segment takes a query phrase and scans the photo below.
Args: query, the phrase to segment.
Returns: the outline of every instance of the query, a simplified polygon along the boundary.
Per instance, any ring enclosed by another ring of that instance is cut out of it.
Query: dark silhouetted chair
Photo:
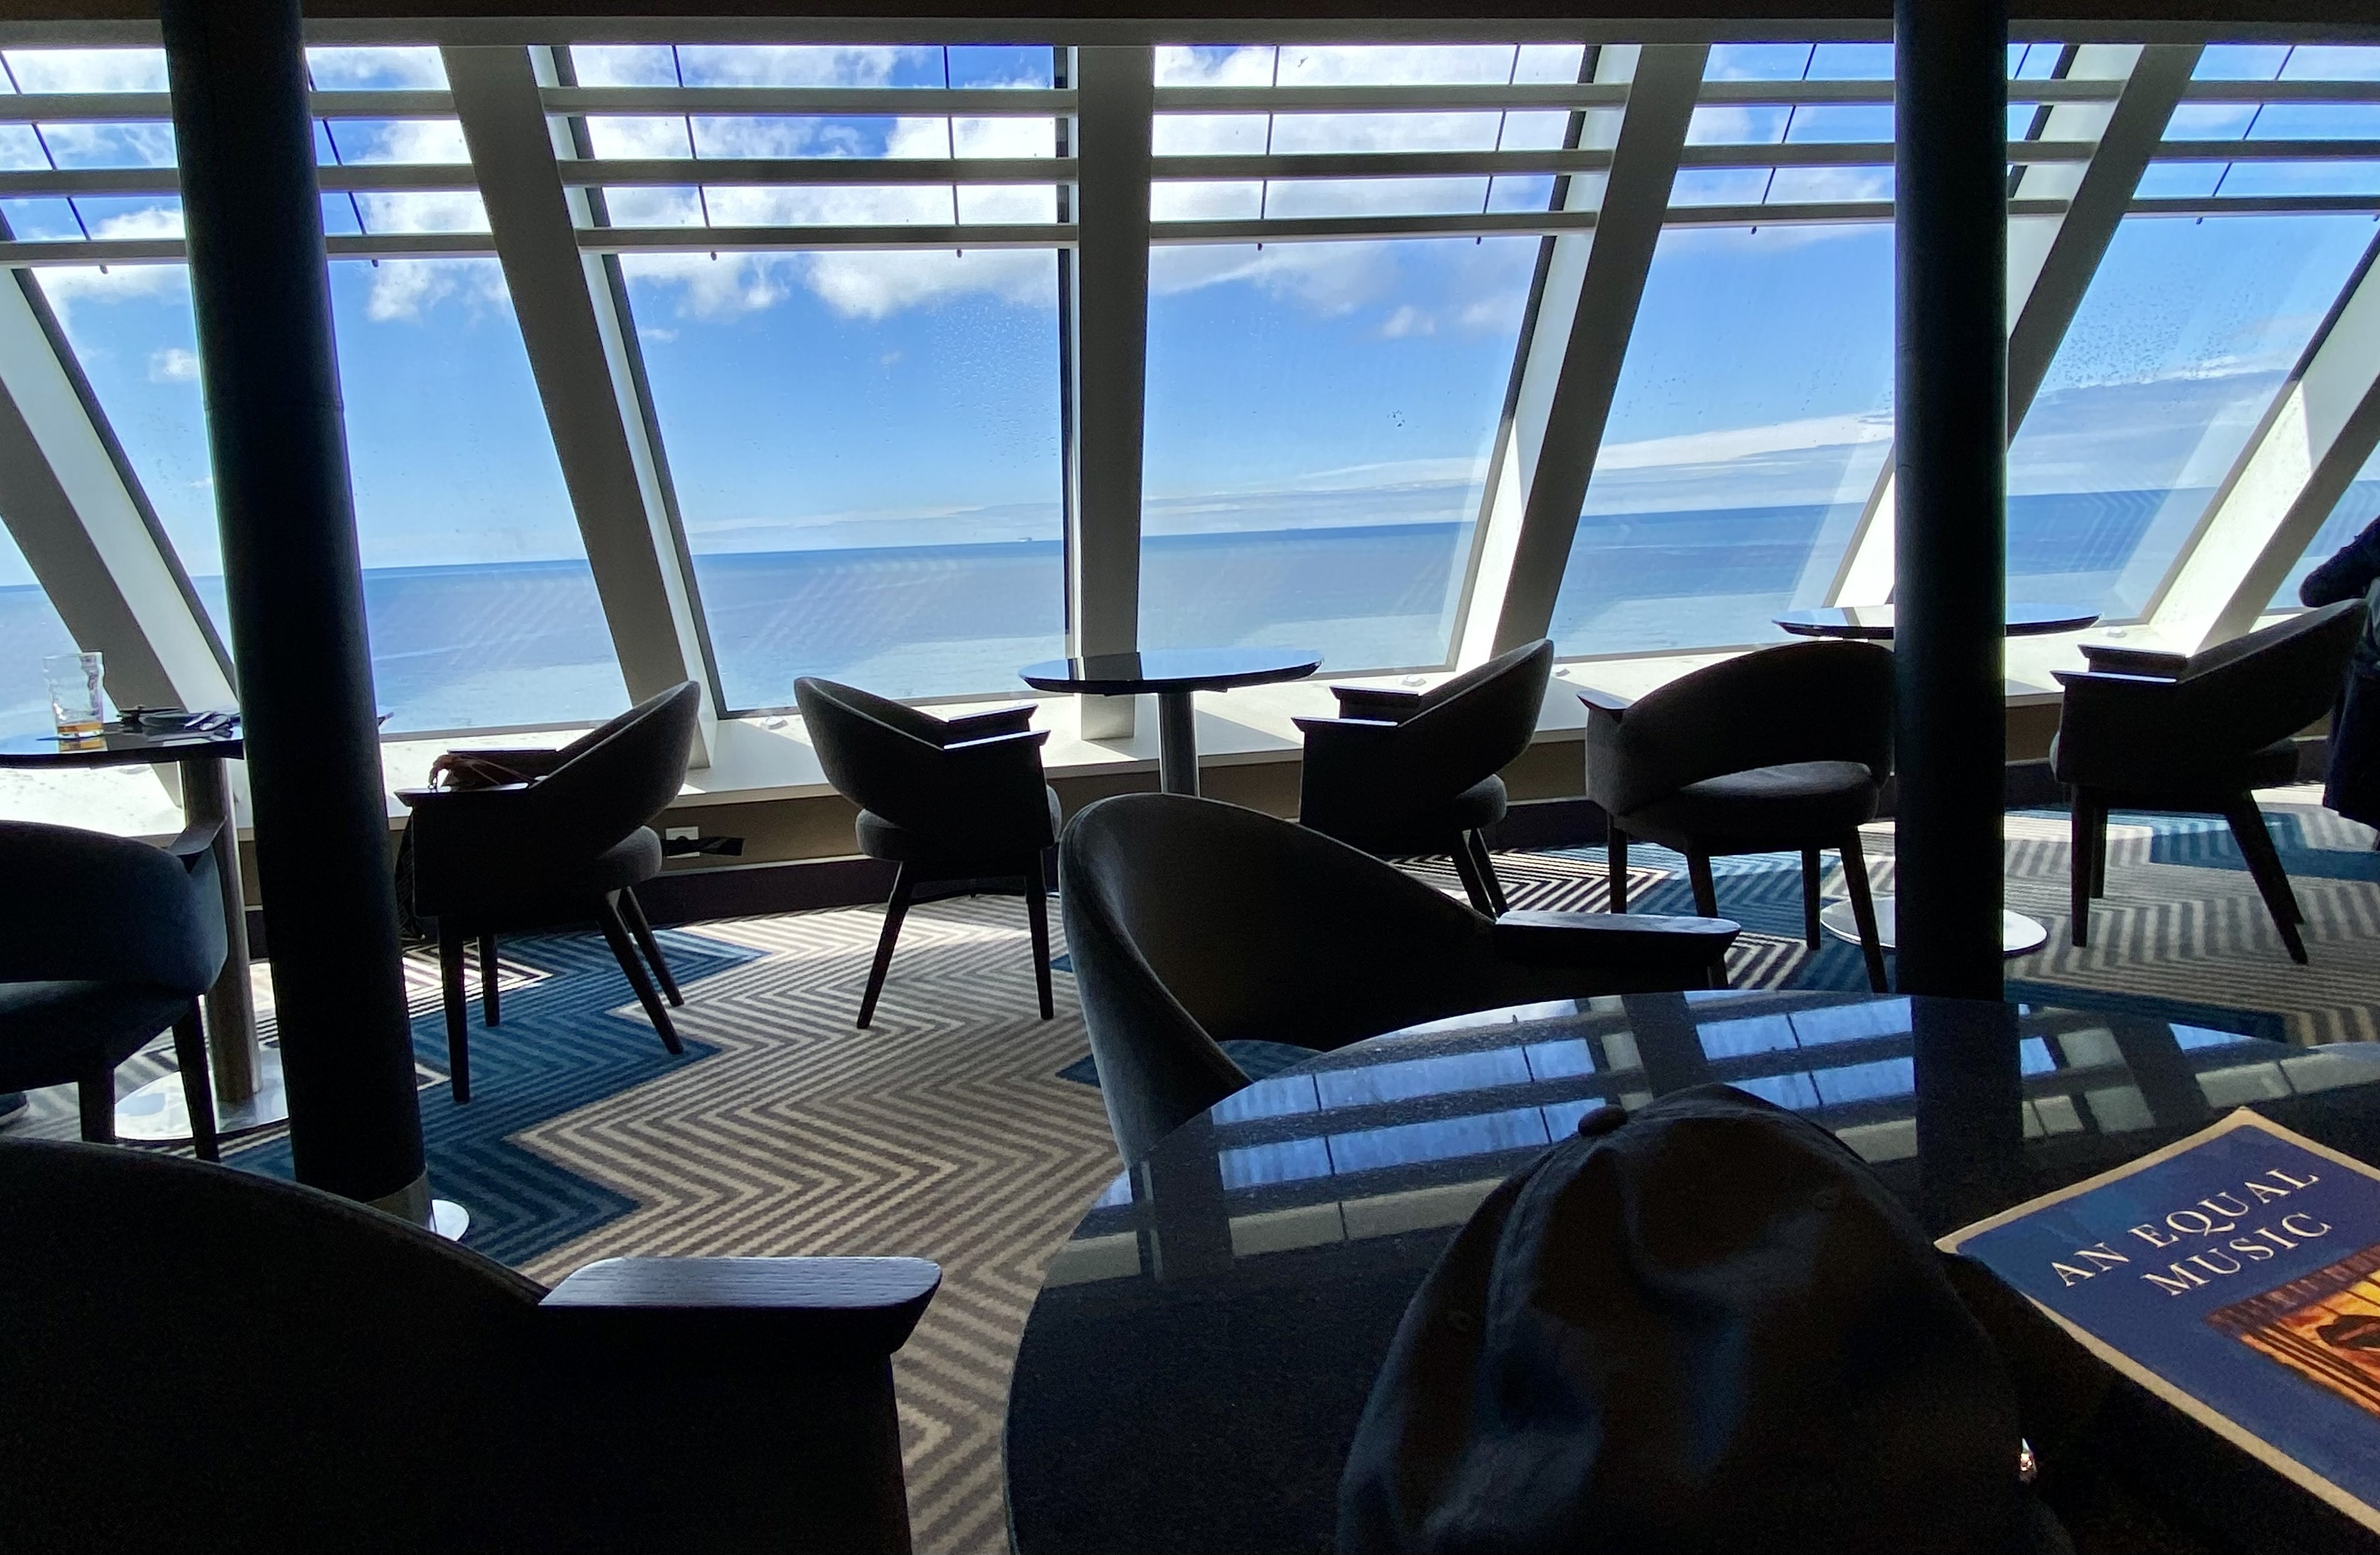
[[[1697,911],[1718,911],[1712,857],[1753,852],[1798,851],[1802,855],[1805,937],[1812,952],[1820,946],[1820,853],[1839,850],[1872,990],[1886,991],[1886,973],[1858,827],[1877,814],[1883,785],[1890,775],[1894,707],[1894,661],[1890,650],[1868,642],[1816,640],[1760,649],[1687,674],[1634,701],[1590,690],[1579,693],[1588,710],[1585,735],[1586,793],[1609,817],[1607,845],[1612,910],[1626,910],[1628,841],[1636,837],[1684,853]]]
[[[1299,822],[1381,858],[1450,853],[1474,908],[1492,917],[1509,907],[1481,832],[1506,814],[1507,790],[1498,773],[1525,750],[1535,733],[1553,663],[1553,645],[1543,639],[1506,653],[1426,693],[1332,686],[1341,711],[1338,718],[1295,718],[1305,736]]]
[[[490,750],[450,753],[500,765],[522,779],[492,786],[398,790],[411,809],[414,910],[437,921],[454,1095],[458,1103],[470,1101],[465,958],[471,939],[479,941],[485,1021],[500,1024],[496,934],[595,920],[640,1004],[670,1054],[684,1051],[662,996],[674,1005],[685,1002],[632,888],[662,870],[662,841],[648,825],[676,798],[687,771],[699,706],[698,688],[689,681],[650,698],[557,751]],[[638,957],[640,949],[660,982],[659,995]]]
[[[2304,919],[2252,791],[2297,780],[2297,755],[2292,737],[2331,711],[2346,664],[2365,625],[2362,601],[2352,598],[2325,606],[2190,657],[2095,645],[2083,647],[2090,670],[2056,673],[2066,693],[2059,728],[2051,749],[2052,773],[2071,790],[2072,942],[2086,945],[2091,898],[2106,892],[2106,819],[2112,809],[2216,814],[2225,817],[2291,958],[2301,964],[2309,959],[2299,929]]]
[[[29,1140],[0,1146],[0,1319],[8,1341],[0,1346],[0,1489],[10,1547],[30,1550],[322,1551],[504,1551],[516,1555],[669,1550],[906,1552],[910,1548],[890,1357],[907,1339],[940,1281],[935,1264],[913,1259],[616,1259],[581,1269],[551,1290],[384,1213],[297,1185],[170,1157]]]
[[[1251,1081],[1219,1043],[1255,1041],[1325,1051],[1433,1019],[1537,1000],[1724,985],[1724,956],[1738,925],[1712,920],[1523,911],[1491,920],[1371,855],[1314,831],[1233,805],[1185,796],[1139,794],[1100,800],[1076,815],[1060,845],[1061,899],[1073,962],[1111,1130],[1125,1163],[1135,1163],[1174,1127]]]
[[[1019,880],[1026,902],[1041,1018],[1053,1016],[1046,901],[1046,856],[1056,838],[1061,814],[1058,797],[1044,780],[1039,752],[1049,734],[1028,729],[1034,706],[1016,705],[946,720],[847,685],[805,677],[795,685],[799,707],[826,776],[837,791],[861,808],[855,831],[860,853],[897,864],[896,876],[856,1025],[868,1026],[883,987],[901,925],[921,886],[957,882],[966,890]]]
[[[0,869],[10,887],[0,901],[0,1092],[77,1082],[83,1139],[99,1144],[115,1139],[115,1067],[170,1027],[198,1153],[212,1161],[217,1152],[212,1096],[197,998],[215,982],[226,956],[224,903],[212,848],[219,826],[191,827],[164,848],[72,827],[0,821]]]

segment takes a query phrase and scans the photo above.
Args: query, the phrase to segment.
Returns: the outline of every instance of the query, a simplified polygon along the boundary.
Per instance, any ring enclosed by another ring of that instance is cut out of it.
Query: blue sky
[[[630,262],[630,295],[693,544],[700,551],[1050,536],[1058,512],[1056,259],[1049,250],[655,258]],[[1535,242],[1503,239],[1174,247],[1153,256],[1147,491],[1151,532],[1468,516],[1509,372]],[[1617,511],[1828,500],[1874,477],[1890,416],[1890,236],[1884,227],[1677,230],[1665,238],[1630,352],[1589,509]],[[2015,452],[2013,488],[2103,489],[2199,480],[2296,355],[2374,229],[2359,216],[2128,222]],[[492,260],[339,262],[334,290],[365,558],[374,567],[575,556],[580,549],[500,272]],[[187,286],[176,266],[42,272],[80,357],[191,572],[217,565]],[[599,150],[661,154],[813,151],[1046,153],[1043,120],[615,120],[599,129]],[[1167,80],[1570,78],[1578,50],[1169,50]],[[577,50],[584,81],[942,83],[941,50]],[[1531,115],[1201,115],[1160,128],[1172,150],[1238,146],[1260,129],[1277,147],[1544,143]],[[1544,198],[1543,187],[1441,179],[1335,192],[1208,185],[1171,193],[1188,218],[1252,199],[1472,209]],[[809,191],[711,191],[662,190],[615,220],[814,220],[846,219],[851,209]],[[483,223],[474,196],[329,201],[334,230],[456,230]],[[1718,50],[1713,75],[1867,75],[1889,68],[1880,45]],[[10,54],[27,87],[156,85],[140,50]],[[341,160],[444,160],[456,154],[453,126],[340,126]],[[317,51],[320,85],[432,84],[434,52]],[[2370,54],[2243,50],[2213,54],[2204,73],[2371,74]],[[953,85],[1046,84],[1046,50],[954,50],[947,62]],[[171,200],[79,201],[94,231],[172,231]],[[1815,118],[1698,127],[1696,138],[1817,139],[1879,131]],[[170,138],[89,133],[67,153],[118,165],[170,155]],[[961,220],[1045,219],[1043,187],[969,192]],[[949,221],[947,189],[914,213],[880,190],[869,219]],[[9,202],[21,231],[57,231],[65,202]],[[2252,112],[2191,133],[2277,134]],[[4,143],[0,162],[60,153]],[[2373,132],[2347,110],[2328,133]]]

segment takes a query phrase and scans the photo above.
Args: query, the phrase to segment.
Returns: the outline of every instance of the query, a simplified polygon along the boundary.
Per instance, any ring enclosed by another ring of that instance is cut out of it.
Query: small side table
[[[0,768],[51,769],[172,764],[180,767],[185,820],[191,824],[223,823],[213,844],[225,914],[226,954],[223,971],[202,1000],[220,1135],[255,1130],[287,1118],[278,1052],[262,1048],[256,1034],[240,865],[225,764],[245,754],[240,734],[128,731],[112,725],[89,741],[64,741],[53,732],[0,737]],[[178,1142],[192,1138],[182,1089],[176,1077],[166,1075],[119,1101],[115,1120],[119,1139],[149,1142]]]
[[[1824,608],[1789,611],[1775,618],[1775,624],[1790,634],[1807,637],[1825,637],[1891,643],[1895,629],[1892,605]],[[2087,629],[2100,620],[2097,612],[2078,608],[2012,601],[2005,606],[2004,636],[2012,637],[2041,635]],[[2038,921],[2004,909],[2002,915],[2002,948],[2005,956],[2024,955],[2040,947],[2047,939],[2047,928]],[[1820,911],[1820,923],[1827,931],[1852,944],[1862,943],[1849,902],[1837,902]],[[1874,903],[1878,939],[1884,949],[1897,948],[1897,899],[1889,894],[1876,894]]]
[[[1196,796],[1199,785],[1192,693],[1305,679],[1321,667],[1322,655],[1306,649],[1207,648],[1099,655],[1046,661],[1026,666],[1018,672],[1026,684],[1044,691],[1114,696],[1156,693],[1160,709],[1160,783],[1163,792]]]

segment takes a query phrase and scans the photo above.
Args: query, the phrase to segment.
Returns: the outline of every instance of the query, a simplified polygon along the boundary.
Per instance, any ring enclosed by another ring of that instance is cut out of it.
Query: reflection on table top
[[[1028,665],[1019,671],[1020,678],[1037,689],[1098,694],[1134,694],[1151,692],[1213,690],[1300,679],[1319,669],[1323,657],[1316,651],[1292,648],[1232,647],[1154,650],[1057,659]]]
[[[1343,1449],[1404,1304],[1444,1244],[1490,1189],[1590,1110],[1610,1103],[1633,1109],[1681,1087],[1720,1080],[1810,1115],[1836,1132],[1939,1233],[2154,1149],[2241,1103],[2367,1159],[2380,1150],[2380,1055],[2293,1048],[2199,1025],[2079,1009],[1845,995],[1725,992],[1556,1002],[1437,1023],[1334,1053],[1236,1093],[1171,1137],[1139,1169],[1111,1183],[1050,1265],[1018,1357],[1010,1413],[1011,1506],[1020,1550],[1326,1549]]]
[[[66,741],[52,731],[0,736],[0,767],[99,766],[176,762],[200,755],[239,760],[245,748],[238,729],[220,734],[196,734],[181,731],[127,730],[112,723],[90,740]]]

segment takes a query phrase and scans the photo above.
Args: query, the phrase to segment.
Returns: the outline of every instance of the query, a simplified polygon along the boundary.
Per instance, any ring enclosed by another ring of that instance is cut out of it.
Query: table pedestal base
[[[2041,922],[2023,915],[2003,910],[2001,933],[2003,955],[2012,957],[2028,953],[2040,947],[2047,940],[2047,930]],[[1856,946],[1861,940],[1852,906],[1847,900],[1828,905],[1820,913],[1820,924],[1827,932]],[[1885,950],[1897,948],[1896,898],[1888,894],[1877,894],[1873,898],[1880,944]]]
[[[181,1077],[176,1073],[159,1077],[118,1102],[115,1125],[119,1139],[145,1143],[176,1143],[190,1141],[192,1136]],[[217,1134],[225,1137],[253,1131],[287,1120],[288,1109],[278,1049],[258,1049],[258,1087],[252,1097],[236,1103],[216,1096]]]
[[[1193,698],[1189,691],[1168,691],[1158,694],[1160,736],[1159,764],[1160,792],[1197,796],[1200,791]]]

